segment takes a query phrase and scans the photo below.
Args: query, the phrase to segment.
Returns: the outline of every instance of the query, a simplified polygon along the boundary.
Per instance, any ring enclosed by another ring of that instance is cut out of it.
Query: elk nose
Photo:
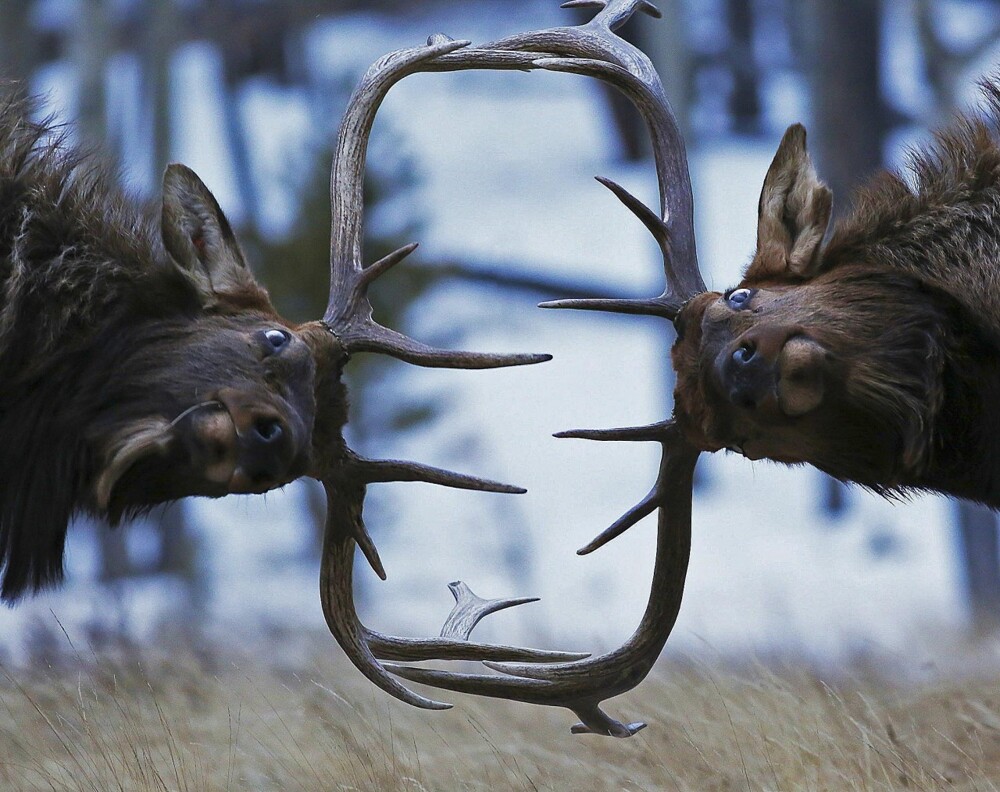
[[[218,395],[218,400],[224,404],[235,428],[236,469],[231,480],[231,492],[263,492],[288,480],[296,453],[295,432],[289,421],[276,406],[263,399],[257,394],[230,389],[221,389]]]
[[[769,395],[773,394],[776,382],[774,365],[768,360],[768,356],[753,337],[744,337],[739,340],[722,365],[722,376],[725,390],[731,403],[738,407],[749,410],[756,409]]]
[[[258,408],[247,422],[249,424],[240,434],[241,449],[239,467],[254,485],[273,485],[284,478],[294,452],[291,434],[281,417],[267,408]]]
[[[285,432],[284,428],[279,418],[275,417],[261,417],[255,421],[251,430],[255,441],[265,444],[272,444],[278,442]]]
[[[741,365],[748,364],[754,357],[756,353],[756,346],[751,342],[745,341],[733,352],[732,357],[735,362]]]

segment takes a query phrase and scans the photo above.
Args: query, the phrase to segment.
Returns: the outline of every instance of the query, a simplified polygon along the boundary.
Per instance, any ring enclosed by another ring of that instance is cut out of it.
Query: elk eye
[[[754,293],[752,289],[744,288],[738,288],[727,293],[725,298],[730,307],[737,311],[747,306]]]
[[[263,335],[267,345],[269,347],[268,352],[273,353],[281,351],[290,341],[290,336],[286,331],[278,329],[268,329]]]

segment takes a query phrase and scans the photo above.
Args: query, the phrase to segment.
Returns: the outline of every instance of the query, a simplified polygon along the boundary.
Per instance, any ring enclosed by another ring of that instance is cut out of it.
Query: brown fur
[[[936,490],[1000,506],[1000,426],[995,407],[1000,396],[1000,145],[997,134],[1000,111],[1000,87],[993,83],[984,87],[989,107],[983,117],[962,117],[911,158],[912,184],[898,174],[882,173],[856,195],[852,213],[838,225],[825,246],[820,246],[830,216],[830,193],[817,177],[805,150],[805,130],[795,125],[785,135],[766,178],[759,207],[758,248],[733,299],[713,292],[694,298],[678,316],[679,338],[672,355],[678,374],[675,415],[693,442],[708,451],[730,446],[752,457],[810,463],[837,476],[890,494],[912,488]]]

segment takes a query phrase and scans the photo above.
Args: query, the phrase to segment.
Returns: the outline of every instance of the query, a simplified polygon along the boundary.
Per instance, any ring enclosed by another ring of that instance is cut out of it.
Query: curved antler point
[[[624,739],[632,736],[643,729],[648,725],[644,722],[633,722],[626,724],[614,721],[615,726],[620,728],[613,727],[606,730],[594,729],[581,722],[574,724],[570,730],[572,734],[597,734],[603,736],[612,736]]]
[[[539,303],[537,307],[549,309],[563,309],[597,311],[616,314],[645,315],[669,318],[677,312],[659,298],[646,299],[624,298],[570,298]]]
[[[654,4],[650,2],[643,2],[640,7],[641,11],[656,19],[661,19],[663,15],[659,8]]]

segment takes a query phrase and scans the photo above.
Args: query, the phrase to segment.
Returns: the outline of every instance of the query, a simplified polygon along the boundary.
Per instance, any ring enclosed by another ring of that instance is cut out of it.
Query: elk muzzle
[[[749,329],[721,351],[716,359],[715,370],[722,395],[736,408],[764,416],[781,416],[796,417],[814,410],[822,402],[824,391],[824,370],[827,352],[819,343],[807,336],[800,326],[764,325]]]
[[[307,461],[308,451],[305,428],[289,408],[282,409],[273,396],[223,387],[202,409],[194,411],[188,419],[188,427],[180,426],[182,440],[195,470],[200,471],[206,481],[224,486],[228,493],[261,493],[287,482],[300,475]]]

